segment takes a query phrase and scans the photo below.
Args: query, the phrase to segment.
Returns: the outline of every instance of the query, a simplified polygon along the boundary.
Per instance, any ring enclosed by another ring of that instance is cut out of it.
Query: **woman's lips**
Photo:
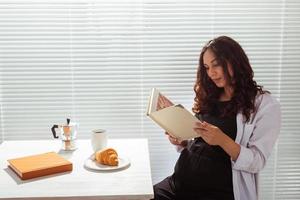
[[[213,79],[214,82],[217,82],[221,80],[221,78],[217,78],[219,79]]]

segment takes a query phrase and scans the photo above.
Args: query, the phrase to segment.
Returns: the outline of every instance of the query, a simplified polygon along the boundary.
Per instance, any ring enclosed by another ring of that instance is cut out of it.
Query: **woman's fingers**
[[[162,98],[159,98],[157,104],[157,110],[159,110],[163,108],[163,103]]]
[[[181,140],[174,137],[167,132],[164,133],[168,136],[168,138],[171,144],[176,145],[183,146],[181,147],[186,147],[188,143],[188,141],[186,140]]]
[[[178,139],[174,137],[169,134],[168,137],[173,141],[178,141]]]
[[[213,127],[214,126],[204,121],[202,122],[200,121],[195,123],[195,128],[206,130],[211,130]]]
[[[194,130],[198,133],[200,133],[202,131],[207,130],[208,124],[205,122],[198,121],[200,122],[196,122],[194,128]]]
[[[161,95],[160,95],[158,99],[157,107],[160,109],[162,109],[170,106],[173,105],[170,100],[169,100],[165,97]]]
[[[206,129],[200,128],[194,128],[194,131],[197,133],[201,136],[205,134],[206,136],[208,132]]]
[[[175,137],[175,139],[171,137],[169,137],[169,141],[173,144],[176,145],[180,145],[180,143]]]
[[[168,136],[169,141],[173,144],[176,145],[181,145],[181,143],[182,141],[172,136],[168,133],[166,131],[166,133]]]
[[[165,97],[163,99],[164,101],[164,105],[165,103],[166,107],[168,107],[172,105],[173,105],[170,100]]]

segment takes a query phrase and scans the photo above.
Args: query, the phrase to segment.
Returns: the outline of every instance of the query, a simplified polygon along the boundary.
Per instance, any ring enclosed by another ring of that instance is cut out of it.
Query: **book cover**
[[[38,177],[49,175],[62,172],[71,171],[72,171],[72,163],[64,158],[58,154],[54,152],[46,152],[48,153],[39,154],[23,157],[8,160],[9,166],[22,180],[25,180]]]
[[[157,89],[153,88],[150,96],[147,111],[147,115],[162,128],[166,131],[172,136],[181,140],[185,140],[195,138],[200,136],[193,130],[195,122],[199,121],[192,113],[187,110],[180,104],[175,105],[167,98],[161,93]],[[169,101],[170,107],[160,108],[159,104],[160,98],[164,98],[164,101]]]

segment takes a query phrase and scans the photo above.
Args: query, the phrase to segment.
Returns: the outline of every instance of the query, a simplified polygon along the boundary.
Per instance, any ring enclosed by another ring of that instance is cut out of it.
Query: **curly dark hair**
[[[234,92],[230,102],[221,113],[222,118],[223,117],[236,115],[240,111],[245,117],[245,121],[249,121],[251,113],[255,111],[255,98],[258,93],[262,94],[270,92],[265,90],[253,80],[254,73],[248,59],[247,55],[239,44],[231,38],[226,36],[220,36],[208,42],[203,48],[200,55],[196,81],[194,87],[195,94],[193,112],[202,114],[211,112],[215,106],[217,101],[219,101],[220,96],[224,90],[224,88],[218,88],[212,80],[208,76],[203,63],[203,55],[208,49],[212,51],[223,69],[225,77],[234,89]],[[229,75],[227,63],[232,64],[233,78]]]

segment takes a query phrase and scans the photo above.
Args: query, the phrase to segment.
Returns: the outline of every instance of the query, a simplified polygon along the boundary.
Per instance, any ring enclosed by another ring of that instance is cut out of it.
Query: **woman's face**
[[[213,52],[209,49],[204,53],[203,57],[203,61],[206,72],[209,78],[214,82],[217,87],[222,88],[230,87],[230,84],[228,79],[227,81],[225,74],[221,65],[216,58]],[[229,75],[232,77],[233,77],[233,72],[232,67],[230,63],[227,63]]]

